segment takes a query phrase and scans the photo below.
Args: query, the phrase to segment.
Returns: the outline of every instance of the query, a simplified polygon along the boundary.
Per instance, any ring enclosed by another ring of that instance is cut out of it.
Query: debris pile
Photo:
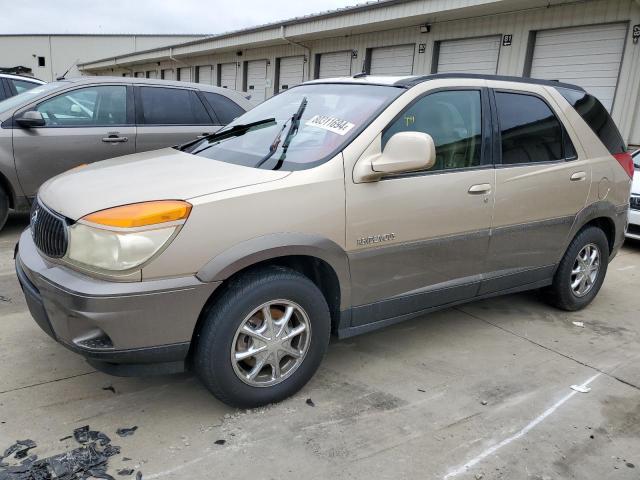
[[[0,480],[84,480],[92,478],[114,480],[112,476],[107,473],[108,463],[110,458],[120,453],[120,447],[111,444],[111,439],[103,432],[91,430],[88,425],[73,430],[73,435],[60,440],[73,438],[81,445],[69,451],[38,460],[38,455],[30,455],[29,450],[36,448],[36,443],[29,439],[17,441],[0,454]],[[118,429],[117,433],[121,436],[132,435],[138,427]],[[133,475],[133,470],[123,470],[118,472],[121,475]],[[137,472],[137,480],[142,478],[141,472]]]

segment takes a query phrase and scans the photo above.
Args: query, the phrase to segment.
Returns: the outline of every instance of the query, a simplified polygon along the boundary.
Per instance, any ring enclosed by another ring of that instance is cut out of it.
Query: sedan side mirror
[[[435,145],[432,137],[426,133],[405,131],[394,134],[387,142],[381,155],[378,156],[372,160],[371,165],[373,171],[383,174],[394,174],[429,169],[433,167],[436,161]]]
[[[24,128],[42,127],[46,124],[45,120],[41,113],[37,111],[25,111],[21,116],[16,118],[15,120],[18,125]]]

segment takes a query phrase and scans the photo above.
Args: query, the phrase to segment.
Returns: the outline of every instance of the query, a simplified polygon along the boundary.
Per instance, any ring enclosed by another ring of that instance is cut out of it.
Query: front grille
[[[640,196],[631,196],[630,201],[630,208],[636,210],[640,210]]]
[[[36,199],[32,208],[30,224],[32,236],[35,244],[40,251],[47,256],[53,258],[60,258],[64,256],[67,250],[68,243],[67,238],[67,226],[64,218],[52,212],[45,207]]]

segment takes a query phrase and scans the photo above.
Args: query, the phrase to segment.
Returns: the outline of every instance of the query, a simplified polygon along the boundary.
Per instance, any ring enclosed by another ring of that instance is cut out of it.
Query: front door
[[[127,87],[123,85],[94,85],[71,90],[45,100],[27,109],[39,111],[45,119],[45,126],[27,129],[16,127],[13,131],[14,159],[20,183],[26,197],[34,197],[38,189],[47,179],[79,165],[135,152],[136,129],[127,110]]]
[[[432,307],[471,298],[476,294],[485,265],[493,205],[495,171],[490,163],[490,129],[487,93],[479,89],[461,89],[432,92],[416,100],[382,132],[380,139],[382,149],[393,134],[403,131],[418,131],[431,134],[436,146],[436,163],[430,170],[393,176],[371,183],[348,183],[347,206],[347,244],[352,248],[349,253],[352,278],[353,327],[360,326],[425,310]]]
[[[178,88],[171,88],[151,86],[141,86],[136,88],[137,104],[137,139],[136,150],[140,152],[168,147],[190,141],[197,137],[216,132],[220,127],[219,122],[211,118],[202,102],[194,90]]]
[[[481,288],[481,294],[549,281],[561,256],[574,220],[578,212],[584,208],[591,180],[591,170],[587,161],[578,157],[568,133],[543,97],[516,91],[495,91],[495,100],[500,136],[500,148],[501,164],[496,167],[495,208],[488,264],[489,273]]]

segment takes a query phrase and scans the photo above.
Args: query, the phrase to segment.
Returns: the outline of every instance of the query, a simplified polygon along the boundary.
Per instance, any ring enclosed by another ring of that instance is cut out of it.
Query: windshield
[[[5,101],[0,101],[0,113],[20,106],[29,102],[42,94],[53,90],[63,85],[63,82],[53,82],[37,86],[34,88],[23,92],[17,95],[4,100]]]
[[[266,169],[300,170],[314,167],[329,159],[354,138],[384,108],[405,90],[396,87],[355,84],[312,84],[293,88],[269,99],[235,120],[218,133],[229,131],[229,136],[214,136],[186,147],[186,152],[229,163]]]

